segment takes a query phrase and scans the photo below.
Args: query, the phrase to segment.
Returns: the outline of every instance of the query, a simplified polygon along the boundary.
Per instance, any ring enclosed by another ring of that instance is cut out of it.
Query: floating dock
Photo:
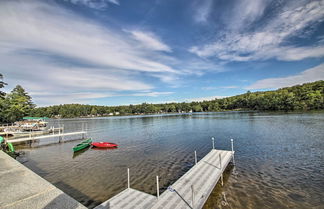
[[[205,203],[218,181],[221,180],[221,184],[223,184],[223,173],[230,161],[234,160],[233,139],[232,142],[232,151],[220,150],[212,149],[204,158],[197,162],[196,153],[195,154],[195,158],[196,164],[179,179],[160,195],[159,194],[159,181],[157,176],[157,196],[155,196],[130,188],[129,177],[129,169],[128,172],[128,188],[95,208],[96,209],[189,209],[201,209]]]
[[[48,182],[44,179],[33,172],[18,162],[2,151],[0,151],[0,209],[36,209],[45,208],[76,209],[85,209],[87,208]]]

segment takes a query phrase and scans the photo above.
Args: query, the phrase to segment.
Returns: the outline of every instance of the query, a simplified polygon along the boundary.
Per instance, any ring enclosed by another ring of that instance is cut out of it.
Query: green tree
[[[91,115],[97,115],[97,109],[96,108],[92,108],[91,113]]]
[[[193,111],[196,112],[201,112],[202,110],[202,108],[200,104],[197,104],[193,106]]]
[[[5,113],[4,115],[5,107],[5,92],[1,91],[0,92],[0,122],[5,122]],[[4,87],[6,85],[8,85],[4,82],[3,81],[3,76],[0,72],[0,89]]]
[[[5,121],[9,122],[13,122],[19,120],[20,120],[25,116],[29,115],[35,106],[32,101],[31,98],[25,90],[19,85],[17,85],[10,93],[6,95],[4,102],[5,109],[4,111],[4,115]]]
[[[7,85],[3,80],[3,76],[0,72],[0,90],[2,87],[3,89],[5,85]],[[0,99],[4,99],[5,93],[6,92],[0,91]]]
[[[324,109],[324,81],[316,81],[316,82],[279,89],[274,91],[256,92],[247,91],[245,94],[209,101],[185,103],[186,102],[178,103],[152,104],[145,103],[137,105],[121,106],[97,106],[91,105],[71,104],[37,108],[33,111],[33,115],[38,116],[47,116],[51,117],[59,115],[62,117],[77,117],[82,116],[95,115],[95,110],[101,115],[115,112],[119,112],[122,114],[138,114],[142,113],[171,112],[178,112],[183,111],[188,112],[192,110],[196,112],[205,111],[216,111],[242,109],[258,110],[263,111],[280,111],[303,110]],[[7,102],[3,100],[2,104],[7,106]]]

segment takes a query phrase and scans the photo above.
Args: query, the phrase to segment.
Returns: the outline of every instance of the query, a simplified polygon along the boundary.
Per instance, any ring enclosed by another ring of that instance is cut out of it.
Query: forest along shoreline
[[[38,107],[32,102],[32,98],[28,94],[19,84],[9,93],[5,94],[2,92],[0,100],[0,123],[11,123],[20,120],[26,116],[57,118],[100,117],[130,115],[144,115],[170,113],[214,112],[225,111],[299,111],[324,110],[324,80],[279,89],[273,91],[247,92],[240,95],[200,102],[191,102],[156,104],[143,103],[138,105],[112,106],[85,105],[81,104],[67,104],[44,107]],[[6,85],[3,81],[2,86]]]

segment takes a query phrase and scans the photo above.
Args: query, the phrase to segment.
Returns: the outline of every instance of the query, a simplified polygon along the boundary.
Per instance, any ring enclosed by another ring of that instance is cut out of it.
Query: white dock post
[[[159,199],[159,178],[160,177],[156,176],[157,190],[157,199]]]
[[[85,132],[84,131],[84,123],[82,123],[82,132]],[[82,134],[82,139],[85,138],[85,134],[83,133]]]
[[[59,125],[58,130],[59,143],[63,142],[62,141],[61,132],[61,127]]]
[[[86,138],[87,136],[88,124],[89,123],[86,123],[85,136]]]
[[[212,137],[212,148],[215,149],[214,141],[214,137]]]
[[[235,166],[234,152],[234,143],[232,138],[231,140],[231,145],[232,155],[233,163]]]
[[[195,186],[191,185],[192,195],[192,208],[194,208],[194,195],[195,197],[194,192],[194,187]]]
[[[222,158],[220,153],[219,156],[220,165],[221,175],[221,184],[223,187],[223,175],[222,162]]]
[[[127,179],[128,183],[128,188],[130,188],[130,173],[129,168],[127,168],[128,180]]]
[[[64,123],[62,126],[62,139],[64,142]]]
[[[197,157],[196,150],[194,151],[195,157],[195,166],[197,163]]]

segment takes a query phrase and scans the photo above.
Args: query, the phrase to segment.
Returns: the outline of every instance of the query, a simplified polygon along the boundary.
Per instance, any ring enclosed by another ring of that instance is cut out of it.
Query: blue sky
[[[198,101],[235,95],[250,91],[268,90],[324,79],[324,1],[284,0],[138,0],[66,0],[46,1],[30,0],[26,1],[2,0],[0,4],[0,71],[4,76],[4,81],[8,83],[5,91],[10,91],[15,85],[20,84],[28,91],[37,105],[42,106],[65,103],[76,103],[106,105],[138,104],[144,102],[153,103]]]

